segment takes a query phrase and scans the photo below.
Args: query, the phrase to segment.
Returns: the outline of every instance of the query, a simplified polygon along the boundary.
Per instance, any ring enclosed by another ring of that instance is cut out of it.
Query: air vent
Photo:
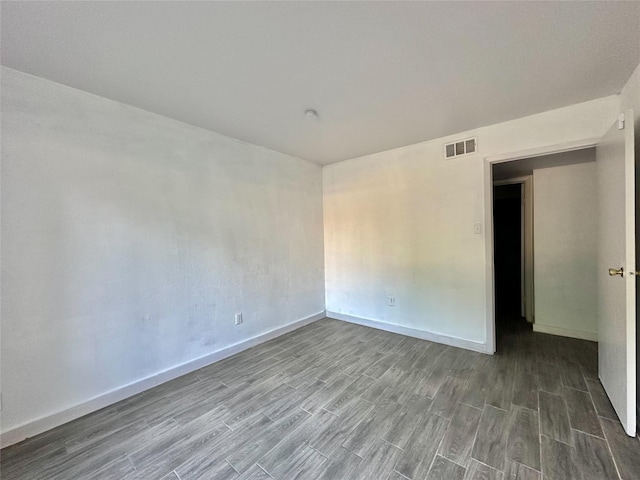
[[[470,154],[476,153],[477,149],[477,137],[461,140],[451,143],[445,145],[444,151],[444,155],[446,159],[457,157]]]

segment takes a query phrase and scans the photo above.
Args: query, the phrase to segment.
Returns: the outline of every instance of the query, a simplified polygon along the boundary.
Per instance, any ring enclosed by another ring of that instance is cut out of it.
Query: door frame
[[[530,323],[534,323],[534,273],[533,269],[534,263],[533,208],[533,175],[526,175],[528,176],[515,177],[508,179],[493,181],[494,186],[521,184],[521,257],[521,315]]]
[[[544,146],[531,149],[526,149],[500,154],[484,156],[484,219],[485,227],[484,231],[485,253],[485,298],[486,314],[485,312],[487,352],[492,353],[496,352],[495,308],[494,248],[493,221],[493,184],[492,169],[494,164],[503,163],[528,158],[553,154],[595,147],[601,137],[589,138]]]

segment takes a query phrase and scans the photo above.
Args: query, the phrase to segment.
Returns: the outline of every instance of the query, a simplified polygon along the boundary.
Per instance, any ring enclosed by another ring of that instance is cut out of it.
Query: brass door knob
[[[620,269],[616,269],[610,268],[608,271],[610,276],[614,276],[618,275],[621,277],[625,276],[624,275],[624,270],[622,266]]]

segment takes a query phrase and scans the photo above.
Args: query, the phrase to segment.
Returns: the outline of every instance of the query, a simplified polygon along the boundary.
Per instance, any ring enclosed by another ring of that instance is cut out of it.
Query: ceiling
[[[612,94],[617,94],[640,61],[640,2],[167,2],[1,2],[1,64],[194,125],[323,164],[415,143]],[[318,110],[318,120],[305,118],[304,111],[309,108]]]
[[[493,180],[503,180],[526,176],[532,174],[534,170],[555,167],[571,165],[596,161],[595,147],[570,151],[528,158],[496,164],[493,165]]]

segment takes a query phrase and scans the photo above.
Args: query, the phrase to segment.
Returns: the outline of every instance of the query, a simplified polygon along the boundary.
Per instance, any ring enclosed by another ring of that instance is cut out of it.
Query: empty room
[[[50,1],[0,1],[0,478],[4,480],[640,480],[640,459],[637,339],[640,216],[636,166],[640,161],[640,2],[114,1]]]

